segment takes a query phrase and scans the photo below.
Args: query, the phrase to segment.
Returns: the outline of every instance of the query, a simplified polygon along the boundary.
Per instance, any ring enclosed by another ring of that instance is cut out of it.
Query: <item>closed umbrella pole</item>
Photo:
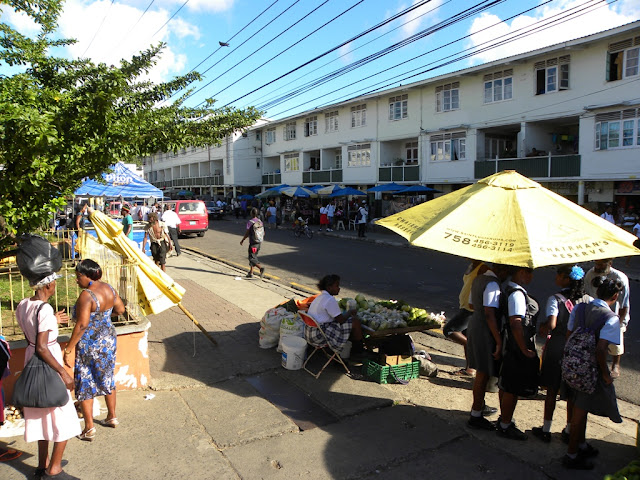
[[[216,341],[204,328],[187,309],[183,306],[181,302],[180,303],[179,301],[178,306],[185,314],[212,343],[217,346],[217,342]]]

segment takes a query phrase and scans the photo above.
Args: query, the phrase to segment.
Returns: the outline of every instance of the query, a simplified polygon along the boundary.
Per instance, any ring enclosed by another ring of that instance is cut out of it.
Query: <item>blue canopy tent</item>
[[[82,184],[75,192],[75,196],[104,196],[108,197],[145,198],[151,197],[158,198],[163,198],[163,192],[151,184],[136,175],[121,163],[119,162],[113,168],[112,172],[107,172],[102,174],[105,183],[100,183],[94,180],[90,179],[85,180]]]
[[[393,192],[401,190],[407,188],[405,185],[400,185],[393,182],[392,183],[379,185],[368,189],[367,192]]]
[[[334,197],[355,196],[367,196],[367,194],[366,193],[351,187],[346,187],[335,191],[328,196],[330,197]]]
[[[441,193],[441,191],[426,186],[418,185],[413,185],[396,191],[390,192],[394,195],[413,194],[436,193]]]

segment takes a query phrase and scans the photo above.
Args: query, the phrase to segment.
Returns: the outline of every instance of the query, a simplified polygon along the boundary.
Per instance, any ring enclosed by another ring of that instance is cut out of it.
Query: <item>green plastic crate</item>
[[[402,380],[408,380],[419,377],[419,372],[420,362],[414,360],[412,363],[392,366],[383,366],[371,360],[365,360],[363,364],[363,370],[366,377],[381,384],[396,383],[396,378]]]

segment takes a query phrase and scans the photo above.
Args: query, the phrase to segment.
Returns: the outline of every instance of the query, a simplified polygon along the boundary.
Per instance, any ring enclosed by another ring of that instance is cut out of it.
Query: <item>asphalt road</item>
[[[468,262],[461,258],[425,249],[396,247],[368,242],[361,242],[315,234],[312,239],[294,237],[289,229],[268,230],[259,257],[268,274],[276,276],[282,282],[299,284],[316,291],[316,282],[324,275],[337,272],[342,278],[340,296],[354,297],[358,292],[368,298],[381,299],[402,299],[414,306],[437,312],[444,311],[448,318],[457,311],[462,274]],[[248,266],[247,255],[247,241],[242,247],[239,243],[245,229],[245,222],[231,217],[210,222],[210,228],[203,238],[193,237],[181,239],[181,245],[197,249],[241,266]],[[640,405],[640,346],[640,320],[634,321],[635,313],[640,307],[634,308],[633,299],[640,299],[640,282],[631,281],[632,317],[625,339],[626,352],[622,360],[622,376],[616,383],[617,396],[635,404]],[[555,272],[554,268],[543,268],[535,271],[533,282],[527,289],[544,307],[547,297],[558,290],[554,282]],[[624,271],[624,265],[613,265]],[[391,233],[388,239],[397,240]]]

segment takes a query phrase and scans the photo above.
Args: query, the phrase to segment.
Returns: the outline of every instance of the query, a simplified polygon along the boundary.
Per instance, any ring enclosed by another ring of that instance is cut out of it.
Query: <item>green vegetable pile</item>
[[[604,477],[604,480],[640,480],[640,460],[635,460],[630,462],[627,466],[613,474],[609,474]]]
[[[403,301],[391,300],[378,301],[367,299],[359,293],[354,299],[350,298],[343,298],[338,302],[341,309],[345,311],[353,309],[357,309],[359,318],[364,326],[374,331],[425,325],[429,328],[438,328],[442,326],[445,320],[444,312],[439,313],[441,314],[430,313],[423,309],[412,307]]]

